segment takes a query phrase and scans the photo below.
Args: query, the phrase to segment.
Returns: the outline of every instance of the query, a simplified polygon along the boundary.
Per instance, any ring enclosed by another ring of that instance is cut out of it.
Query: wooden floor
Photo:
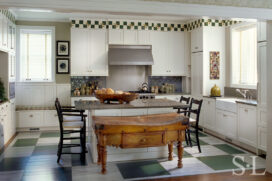
[[[219,173],[213,174],[197,175],[191,176],[187,176],[175,177],[158,179],[154,179],[144,180],[147,181],[272,181],[272,174],[266,173],[266,175],[262,176],[254,176],[249,174],[253,173],[251,171],[247,171],[243,176],[236,176],[232,175],[232,172]],[[256,172],[262,172],[265,170],[260,170]]]

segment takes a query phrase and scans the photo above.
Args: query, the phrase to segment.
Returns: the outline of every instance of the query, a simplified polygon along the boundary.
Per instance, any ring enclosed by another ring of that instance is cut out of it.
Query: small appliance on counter
[[[209,96],[214,97],[221,97],[221,91],[219,87],[215,84],[211,89],[211,94],[210,92],[211,95]]]

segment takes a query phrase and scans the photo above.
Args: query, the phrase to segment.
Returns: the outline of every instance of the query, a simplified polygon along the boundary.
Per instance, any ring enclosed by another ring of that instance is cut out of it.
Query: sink
[[[240,99],[232,98],[219,98],[217,99],[216,100],[216,108],[219,109],[230,112],[236,113],[237,111],[237,106],[236,101]]]

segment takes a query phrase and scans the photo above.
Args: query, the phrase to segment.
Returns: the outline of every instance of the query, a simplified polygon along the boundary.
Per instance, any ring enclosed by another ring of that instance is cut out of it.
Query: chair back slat
[[[189,104],[190,100],[190,97],[187,97],[181,96],[180,99],[181,104],[183,102],[187,104]]]
[[[61,105],[58,98],[56,98],[55,103],[55,105],[57,113],[59,119],[57,120],[59,120],[59,124],[61,133],[63,132],[63,124],[62,126],[63,121],[63,117],[62,112]]]

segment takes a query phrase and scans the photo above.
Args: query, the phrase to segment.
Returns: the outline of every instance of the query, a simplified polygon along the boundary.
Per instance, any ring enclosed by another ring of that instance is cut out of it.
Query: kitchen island
[[[104,104],[97,101],[75,101],[75,105],[76,109],[84,110],[88,110],[88,136],[89,140],[87,145],[91,153],[94,162],[97,162],[98,158],[97,149],[97,137],[95,133],[93,116],[116,116],[123,117],[124,120],[126,116],[147,116],[155,114],[160,114],[177,112],[172,108],[177,106],[185,108],[189,106],[178,102],[166,99],[152,99],[142,100],[138,99],[133,101],[128,104]],[[114,161],[129,160],[142,159],[157,158],[166,157],[168,153],[168,148],[165,146],[159,146],[161,147],[154,146],[156,147],[141,148],[119,149],[109,147],[108,151],[108,157],[107,161]]]

